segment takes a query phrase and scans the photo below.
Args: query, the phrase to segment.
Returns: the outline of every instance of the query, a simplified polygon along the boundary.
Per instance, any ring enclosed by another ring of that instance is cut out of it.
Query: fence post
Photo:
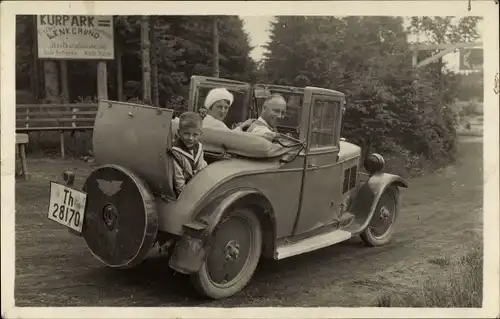
[[[26,119],[25,127],[28,128],[29,128],[29,117],[30,119],[29,114],[29,108],[26,108],[26,112],[25,121]]]
[[[64,132],[62,129],[60,132],[60,144],[61,158],[64,159],[65,159],[65,155],[64,138]]]
[[[75,120],[76,118],[76,113],[78,112],[78,108],[72,108],[72,119]],[[72,122],[72,127],[75,128],[76,128],[76,123],[74,122]]]

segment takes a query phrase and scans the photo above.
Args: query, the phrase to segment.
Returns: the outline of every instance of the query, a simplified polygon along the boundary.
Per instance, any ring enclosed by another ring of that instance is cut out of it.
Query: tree
[[[158,71],[158,54],[157,36],[158,38],[157,31],[157,16],[151,16],[151,29],[150,33],[151,53],[151,82],[152,100],[152,104],[156,106],[160,106],[159,97]]]
[[[447,157],[446,148],[447,141],[433,129],[435,115],[429,111],[428,99],[437,94],[435,88],[412,67],[410,50],[403,18],[383,17],[278,17],[271,24],[270,41],[267,46],[263,68],[269,82],[280,84],[302,86],[309,85],[329,88],[342,91],[346,94],[347,108],[343,123],[342,136],[361,145],[365,152],[374,149],[383,152],[401,153],[408,157],[412,153],[434,158],[441,156]],[[447,122],[438,126],[444,130]]]
[[[213,72],[213,76],[215,77],[219,77],[219,43],[218,24],[218,20],[216,16],[215,16],[211,19],[213,19],[212,31],[213,43],[212,62]]]
[[[410,21],[409,31],[416,35],[423,34],[427,40],[424,42],[435,44],[448,44],[466,42],[475,42],[479,37],[477,28],[477,24],[480,19],[479,17],[469,17],[457,18],[449,17],[412,17]],[[450,103],[452,98],[444,92],[449,91],[449,85],[457,85],[449,80],[453,76],[444,70],[445,65],[441,56],[434,64],[434,72],[431,72],[430,77],[436,79],[435,83],[439,88],[439,102],[436,106],[437,117],[440,122],[444,121],[442,111],[443,104]],[[437,49],[434,53],[438,53]]]
[[[440,44],[448,44],[466,42],[475,42],[479,37],[477,26],[480,17],[469,17],[457,18],[449,17],[412,17],[410,21],[409,31],[418,35],[422,32],[427,39],[427,43]],[[437,131],[447,143],[452,152],[456,152],[455,137],[455,131],[453,125],[452,114],[444,106],[450,104],[458,94],[458,77],[450,72],[444,69],[445,65],[441,56],[434,64],[434,68],[422,72],[428,81],[432,82],[438,89],[438,99],[434,103],[434,110],[438,126]]]
[[[121,78],[110,76],[109,99],[120,99],[122,95],[124,100],[149,98],[148,103],[171,107],[184,107],[188,92],[188,84],[191,76],[196,74],[209,76],[213,74],[212,62],[213,56],[213,18],[209,16],[154,16],[149,23],[148,42],[142,34],[147,28],[140,29],[145,22],[141,16],[116,16],[114,27],[117,58],[107,63],[109,74],[121,74]],[[248,36],[244,31],[242,20],[236,16],[217,16],[219,43],[219,76],[251,82],[255,77],[256,65],[250,57],[251,48]],[[32,16],[18,16],[16,20],[16,76],[16,88],[30,90],[30,70],[32,63],[30,50],[33,46],[28,36],[31,27],[28,23]],[[70,81],[70,101],[76,101],[82,96],[93,97],[96,93],[96,74],[95,61],[68,61],[68,77]],[[149,64],[144,53],[147,45],[149,41]],[[150,72],[150,76],[144,75],[144,71]],[[149,65],[148,70],[142,68]],[[58,75],[57,69],[53,74]]]
[[[144,102],[150,104],[151,102],[151,70],[150,51],[149,20],[149,16],[141,16],[141,38],[142,60],[142,70],[143,74],[142,81],[142,97]]]

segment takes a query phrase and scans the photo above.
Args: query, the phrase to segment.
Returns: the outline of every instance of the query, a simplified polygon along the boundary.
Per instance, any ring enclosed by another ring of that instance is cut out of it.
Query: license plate
[[[50,184],[50,198],[48,212],[48,218],[81,234],[82,230],[87,197],[86,192],[79,191],[58,183],[51,181]]]

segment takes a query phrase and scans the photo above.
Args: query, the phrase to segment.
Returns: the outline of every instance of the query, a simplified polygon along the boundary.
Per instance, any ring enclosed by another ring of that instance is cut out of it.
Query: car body
[[[276,141],[270,141],[250,133],[203,128],[202,141],[208,166],[195,175],[177,198],[173,191],[172,161],[169,152],[177,124],[172,119],[174,110],[107,100],[100,101],[93,134],[93,150],[98,167],[87,177],[83,189],[80,210],[84,212],[78,227],[68,226],[73,233],[83,237],[93,255],[105,265],[115,268],[130,268],[143,261],[153,247],[159,246],[169,257],[169,266],[176,271],[190,275],[196,288],[206,296],[215,299],[229,297],[242,290],[249,282],[261,257],[279,260],[332,245],[360,235],[369,246],[388,244],[394,231],[394,222],[399,212],[399,188],[408,184],[399,176],[382,172],[384,161],[379,154],[371,154],[361,164],[361,148],[340,138],[345,97],[341,92],[315,87],[298,88],[270,85],[256,85],[224,79],[194,76],[191,80],[189,110],[198,111],[203,102],[203,92],[216,87],[225,87],[237,95],[225,122],[230,126],[249,117],[256,117],[268,93],[282,93],[288,101],[287,114],[278,127],[284,134]],[[73,172],[63,172],[66,190],[52,191],[61,197],[63,192],[78,191],[71,188],[74,178]],[[368,173],[361,173],[363,163]]]

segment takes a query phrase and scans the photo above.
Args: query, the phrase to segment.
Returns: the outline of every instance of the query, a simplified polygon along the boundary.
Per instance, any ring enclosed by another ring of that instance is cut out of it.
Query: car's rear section
[[[82,236],[93,255],[107,266],[115,268],[127,268],[138,264],[144,259],[157,240],[158,234],[158,207],[156,202],[157,198],[174,199],[172,183],[172,164],[167,151],[170,146],[172,110],[155,108],[147,106],[121,102],[101,100],[95,121],[93,136],[93,151],[98,167],[87,177],[82,190],[87,195],[81,232],[75,234]]]

